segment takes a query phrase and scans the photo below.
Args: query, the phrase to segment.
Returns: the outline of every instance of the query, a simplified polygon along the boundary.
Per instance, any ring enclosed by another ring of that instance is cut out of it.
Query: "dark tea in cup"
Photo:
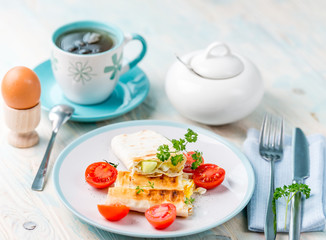
[[[80,29],[73,30],[66,32],[59,36],[56,40],[56,45],[64,51],[76,54],[94,54],[104,52],[110,49],[115,45],[115,41],[113,36],[109,33],[103,30],[92,28],[86,28]]]

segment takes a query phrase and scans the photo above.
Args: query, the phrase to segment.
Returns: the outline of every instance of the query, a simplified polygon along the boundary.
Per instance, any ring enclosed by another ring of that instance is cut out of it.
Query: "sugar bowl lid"
[[[224,43],[218,42],[214,42],[208,46],[205,50],[196,55],[192,57],[189,64],[193,70],[199,75],[205,78],[214,79],[226,79],[234,77],[240,74],[244,69],[244,65],[242,61],[236,56],[232,54],[229,47]]]

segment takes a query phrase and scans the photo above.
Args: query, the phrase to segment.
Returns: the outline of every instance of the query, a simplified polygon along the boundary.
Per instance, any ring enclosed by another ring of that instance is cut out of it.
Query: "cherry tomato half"
[[[146,210],[145,215],[145,216],[148,221],[154,228],[158,229],[162,229],[166,228],[171,225],[174,221],[176,217],[176,208],[174,204],[168,203],[162,203],[164,204],[155,205]]]
[[[184,166],[183,172],[188,173],[192,173],[196,170],[191,168],[192,167],[192,163],[196,161],[192,158],[193,153],[194,154],[196,153],[193,151],[191,151],[183,154],[186,156],[187,160]],[[204,160],[202,156],[202,163],[200,165],[204,164]]]
[[[113,184],[115,181],[117,177],[118,173],[117,169],[108,163],[106,162],[97,162],[88,166],[85,172],[85,178],[88,183],[92,186],[96,188],[104,188],[109,186]]]
[[[222,183],[225,177],[225,170],[222,168],[214,164],[204,164],[200,166],[194,171],[193,178],[194,182],[198,187],[202,187],[206,189],[211,189],[216,187]]]
[[[126,206],[118,203],[117,204],[105,205],[97,205],[100,213],[103,217],[110,221],[117,221],[125,217],[129,212],[129,207]]]

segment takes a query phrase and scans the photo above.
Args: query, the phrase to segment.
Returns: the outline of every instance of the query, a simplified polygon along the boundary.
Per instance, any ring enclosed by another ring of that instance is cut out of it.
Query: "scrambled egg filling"
[[[184,189],[184,193],[185,199],[190,199],[190,198],[194,193],[201,194],[199,195],[205,194],[207,190],[205,188],[199,187],[196,188],[196,186],[193,180],[191,179],[186,179],[184,177],[182,181]]]
[[[184,194],[185,198],[190,198],[192,195],[195,189],[195,185],[193,180],[191,179],[183,179],[182,181],[184,188]]]

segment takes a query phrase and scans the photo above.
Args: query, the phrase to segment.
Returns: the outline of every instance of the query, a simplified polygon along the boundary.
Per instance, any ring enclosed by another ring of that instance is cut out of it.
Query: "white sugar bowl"
[[[166,78],[165,87],[167,95],[171,103],[181,114],[190,119],[198,122],[210,125],[221,125],[237,121],[249,115],[257,106],[262,98],[264,90],[261,76],[255,65],[247,58],[238,54],[231,52],[230,48],[224,43],[214,42],[204,50],[192,52],[182,57],[172,65],[168,71]]]

